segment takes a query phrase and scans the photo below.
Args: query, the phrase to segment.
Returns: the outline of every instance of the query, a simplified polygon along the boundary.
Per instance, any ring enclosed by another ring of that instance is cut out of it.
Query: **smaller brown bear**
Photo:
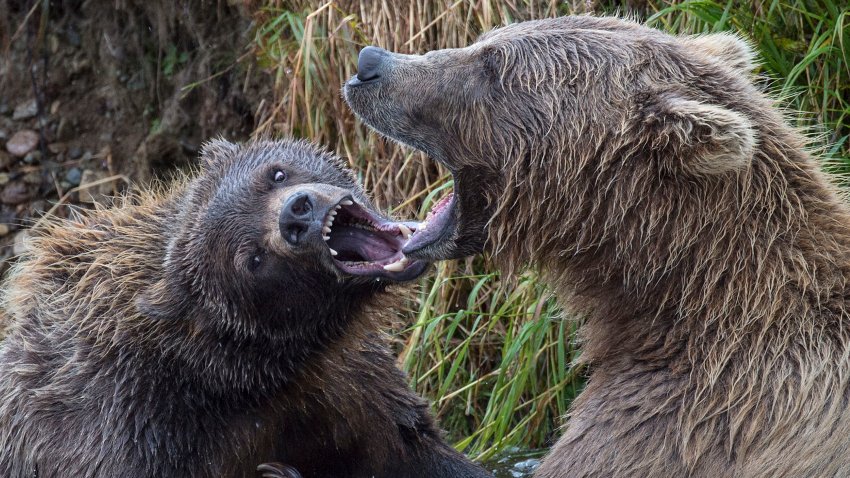
[[[205,165],[199,175],[168,190],[127,198],[115,208],[96,211],[77,221],[56,221],[39,231],[6,284],[4,310],[11,321],[0,350],[0,476],[14,478],[104,477],[256,477],[258,464],[280,460],[289,466],[276,468],[279,476],[328,477],[486,477],[490,475],[444,443],[424,401],[412,392],[376,329],[394,297],[384,292],[387,283],[415,278],[429,266],[424,260],[396,263],[408,229],[379,215],[341,161],[305,142],[263,141],[240,146],[217,140],[204,147]]]
[[[566,309],[583,317],[581,359],[591,366],[589,384],[573,404],[566,431],[536,473],[537,477],[848,477],[850,468],[850,210],[803,147],[804,142],[750,79],[754,55],[745,42],[729,34],[676,37],[623,19],[575,16],[512,24],[486,34],[470,47],[403,56],[369,46],[360,53],[358,74],[345,85],[346,100],[367,124],[396,140],[426,152],[453,172],[455,195],[439,203],[402,251],[411,258],[434,260],[476,253],[486,245],[496,264],[508,273],[528,264],[541,269]]]

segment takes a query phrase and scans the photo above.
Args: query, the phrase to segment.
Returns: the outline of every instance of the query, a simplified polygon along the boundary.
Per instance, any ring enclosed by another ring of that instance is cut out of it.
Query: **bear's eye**
[[[281,183],[285,181],[287,176],[285,172],[281,170],[275,170],[272,176],[275,183]]]
[[[255,271],[262,264],[263,260],[263,251],[257,251],[252,255],[250,260],[248,266],[251,271]]]

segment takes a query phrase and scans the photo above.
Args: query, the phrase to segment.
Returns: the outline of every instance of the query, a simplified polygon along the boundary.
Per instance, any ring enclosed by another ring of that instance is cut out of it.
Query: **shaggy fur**
[[[592,476],[804,477],[850,476],[850,312],[850,212],[804,148],[804,142],[750,80],[754,55],[744,41],[729,35],[676,37],[621,19],[580,16],[515,24],[490,32],[470,47],[415,56],[386,53],[376,79],[344,88],[349,105],[372,127],[398,141],[422,149],[449,167],[456,177],[456,224],[441,241],[412,255],[434,259],[463,255],[452,238],[485,235],[495,262],[509,273],[529,264],[542,269],[567,311],[585,316],[582,357],[592,372],[587,388],[574,403],[565,432],[537,472],[537,477]],[[471,197],[487,197],[485,208],[466,207]]]
[[[204,171],[166,191],[126,199],[114,208],[96,211],[76,221],[54,222],[38,232],[6,285],[4,309],[12,321],[0,349],[0,476],[13,478],[92,477],[254,477],[259,463],[280,460],[296,468],[304,477],[345,477],[490,476],[443,442],[424,401],[411,392],[377,330],[392,299],[381,281],[338,275],[326,249],[288,247],[277,230],[279,207],[293,190],[338,190],[368,205],[368,199],[339,160],[305,143],[261,142],[239,147],[219,140],[206,146]],[[269,179],[276,170],[285,170],[289,178],[280,185]]]

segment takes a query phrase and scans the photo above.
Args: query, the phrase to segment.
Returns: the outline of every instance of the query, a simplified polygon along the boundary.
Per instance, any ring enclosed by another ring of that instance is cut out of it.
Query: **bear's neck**
[[[279,399],[288,396],[293,388],[304,388],[303,377],[310,374],[314,363],[343,358],[346,353],[352,353],[374,327],[375,314],[368,300],[350,300],[342,292],[319,307],[313,307],[319,312],[297,313],[285,317],[277,316],[252,317],[253,322],[283,324],[301,323],[320,324],[315,330],[298,332],[247,327],[220,327],[224,320],[211,320],[207,317],[186,317],[182,323],[157,324],[163,343],[139,350],[140,355],[149,354],[149,359],[163,364],[162,376],[170,375],[172,379],[193,384],[194,393],[205,391],[211,396],[227,397],[226,406],[236,410],[261,405],[271,397],[278,401],[278,406],[286,407]],[[137,343],[128,343],[127,347],[138,347]],[[181,370],[181,374],[174,374],[175,368]]]
[[[495,260],[502,268],[513,272],[528,263],[540,269],[568,311],[585,317],[583,357],[601,367],[629,367],[637,361],[652,359],[685,370],[702,361],[716,359],[719,374],[729,358],[796,341],[815,340],[812,331],[840,327],[838,318],[846,316],[846,297],[850,296],[850,212],[801,147],[793,133],[786,132],[784,137],[766,136],[747,171],[697,180],[659,175],[641,168],[642,161],[623,161],[623,168],[608,177],[596,170],[574,173],[574,184],[586,184],[586,188],[567,191],[550,181],[508,187],[514,197],[507,198],[507,204],[563,204],[566,211],[537,214],[508,207],[490,223]]]

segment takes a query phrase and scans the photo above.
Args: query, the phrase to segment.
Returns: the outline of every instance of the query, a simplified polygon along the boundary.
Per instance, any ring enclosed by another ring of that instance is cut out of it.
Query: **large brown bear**
[[[490,477],[443,441],[424,401],[411,392],[377,331],[384,310],[394,302],[384,290],[387,282],[408,280],[421,274],[428,262],[397,263],[407,228],[379,216],[342,162],[304,142],[263,142],[240,146],[218,141],[206,145],[204,171],[168,190],[128,199],[113,209],[96,211],[77,221],[56,222],[39,231],[6,285],[4,311],[12,322],[0,349],[0,476],[5,478],[114,477],[248,477],[265,461],[281,461],[280,476],[324,477]]]
[[[411,258],[434,260],[468,255],[483,245],[508,273],[529,264],[542,269],[566,309],[585,316],[583,358],[592,372],[587,388],[573,406],[567,429],[537,472],[538,477],[591,476],[807,477],[850,476],[850,211],[804,148],[804,141],[749,78],[754,55],[745,43],[727,34],[675,37],[622,19],[576,16],[511,25],[491,32],[467,48],[400,56],[371,46],[361,51],[358,74],[343,87],[347,102],[368,125],[396,140],[428,153],[454,173],[455,196],[441,203],[402,251]]]

